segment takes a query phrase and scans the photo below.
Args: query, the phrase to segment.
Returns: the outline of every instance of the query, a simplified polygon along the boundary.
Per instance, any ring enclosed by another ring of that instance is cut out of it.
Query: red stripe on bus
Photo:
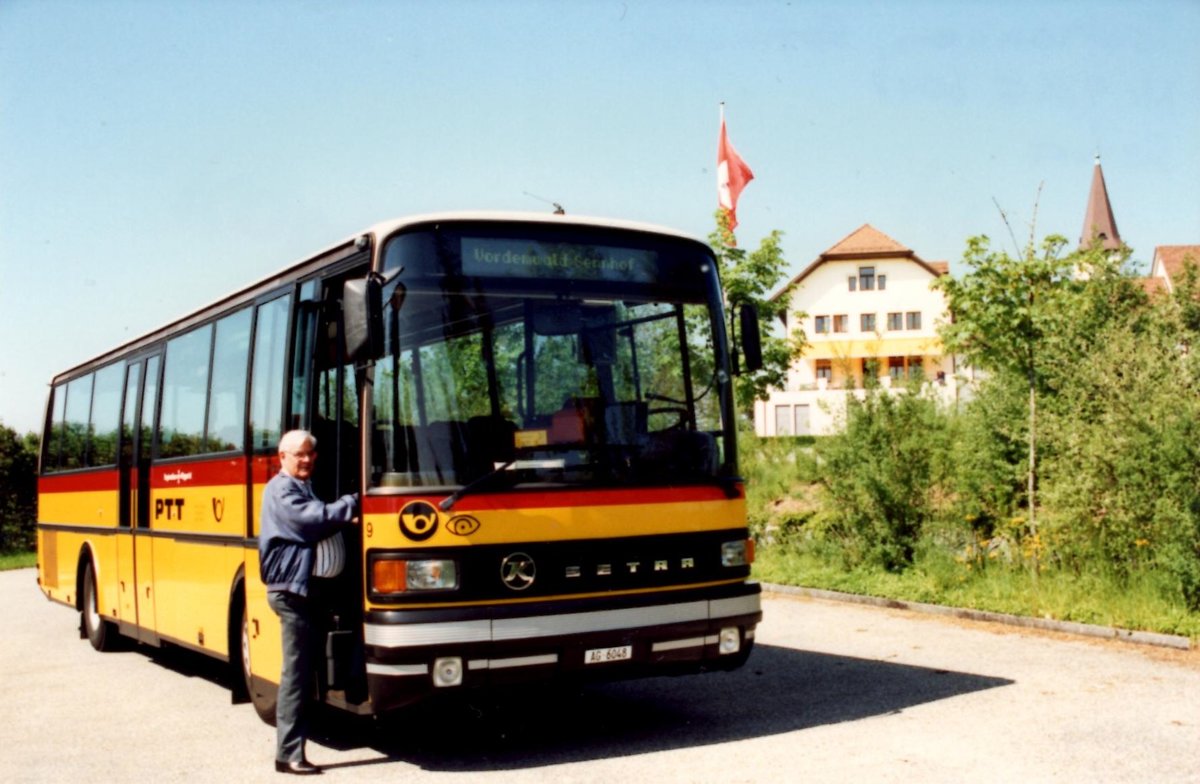
[[[676,503],[706,501],[727,501],[731,499],[718,487],[697,486],[693,487],[641,488],[601,490],[577,490],[522,492],[472,495],[455,503],[452,511],[457,512],[542,508]],[[436,506],[445,496],[403,496],[369,497],[365,502],[365,511],[370,513],[397,512],[405,505],[415,500],[423,500]],[[739,498],[743,488],[738,485]]]
[[[63,474],[46,475],[39,477],[38,486],[39,494],[74,492],[103,491],[117,491],[119,484],[119,472],[114,468],[101,469]]]
[[[199,487],[244,484],[246,480],[246,457],[238,456],[166,464],[156,463],[150,468],[150,484],[153,489],[184,487]]]

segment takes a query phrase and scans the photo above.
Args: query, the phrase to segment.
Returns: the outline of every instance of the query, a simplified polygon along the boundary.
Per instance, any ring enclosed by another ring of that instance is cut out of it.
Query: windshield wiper
[[[438,503],[439,509],[444,512],[449,511],[458,500],[475,491],[512,467],[518,461],[514,458],[462,487]]]

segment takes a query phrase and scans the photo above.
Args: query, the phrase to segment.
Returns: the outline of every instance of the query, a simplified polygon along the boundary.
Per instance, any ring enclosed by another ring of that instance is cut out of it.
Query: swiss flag
[[[741,158],[728,140],[725,122],[722,115],[720,128],[717,161],[718,195],[719,205],[726,210],[729,216],[729,226],[731,230],[737,226],[736,211],[737,200],[745,186],[754,176],[747,164]]]

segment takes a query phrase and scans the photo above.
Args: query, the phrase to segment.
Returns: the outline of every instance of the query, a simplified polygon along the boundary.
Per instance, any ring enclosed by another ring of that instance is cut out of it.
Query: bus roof
[[[390,235],[407,227],[440,222],[517,222],[609,228],[671,236],[704,244],[698,237],[663,226],[639,222],[590,216],[509,211],[468,210],[427,213],[381,221],[282,268],[275,272],[114,347],[56,374],[50,384],[56,384],[87,368],[105,363],[144,344],[149,345],[191,321],[201,321],[221,311],[222,307],[252,300],[256,296],[284,283],[289,278],[301,274],[306,267],[342,248],[353,247],[361,237],[370,236],[376,243]]]
[[[458,222],[481,221],[541,223],[552,225],[573,225],[614,228],[667,235],[700,242],[697,237],[664,226],[625,220],[576,215],[505,211],[461,211],[433,213],[405,217],[377,223],[366,230],[378,237],[383,237],[409,226],[421,224],[453,221]]]

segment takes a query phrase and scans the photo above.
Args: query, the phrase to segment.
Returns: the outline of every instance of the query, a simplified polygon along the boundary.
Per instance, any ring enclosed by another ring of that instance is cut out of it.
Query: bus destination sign
[[[544,243],[528,240],[463,238],[461,244],[463,274],[496,277],[518,277],[652,283],[658,279],[658,253],[649,250],[563,243]]]

